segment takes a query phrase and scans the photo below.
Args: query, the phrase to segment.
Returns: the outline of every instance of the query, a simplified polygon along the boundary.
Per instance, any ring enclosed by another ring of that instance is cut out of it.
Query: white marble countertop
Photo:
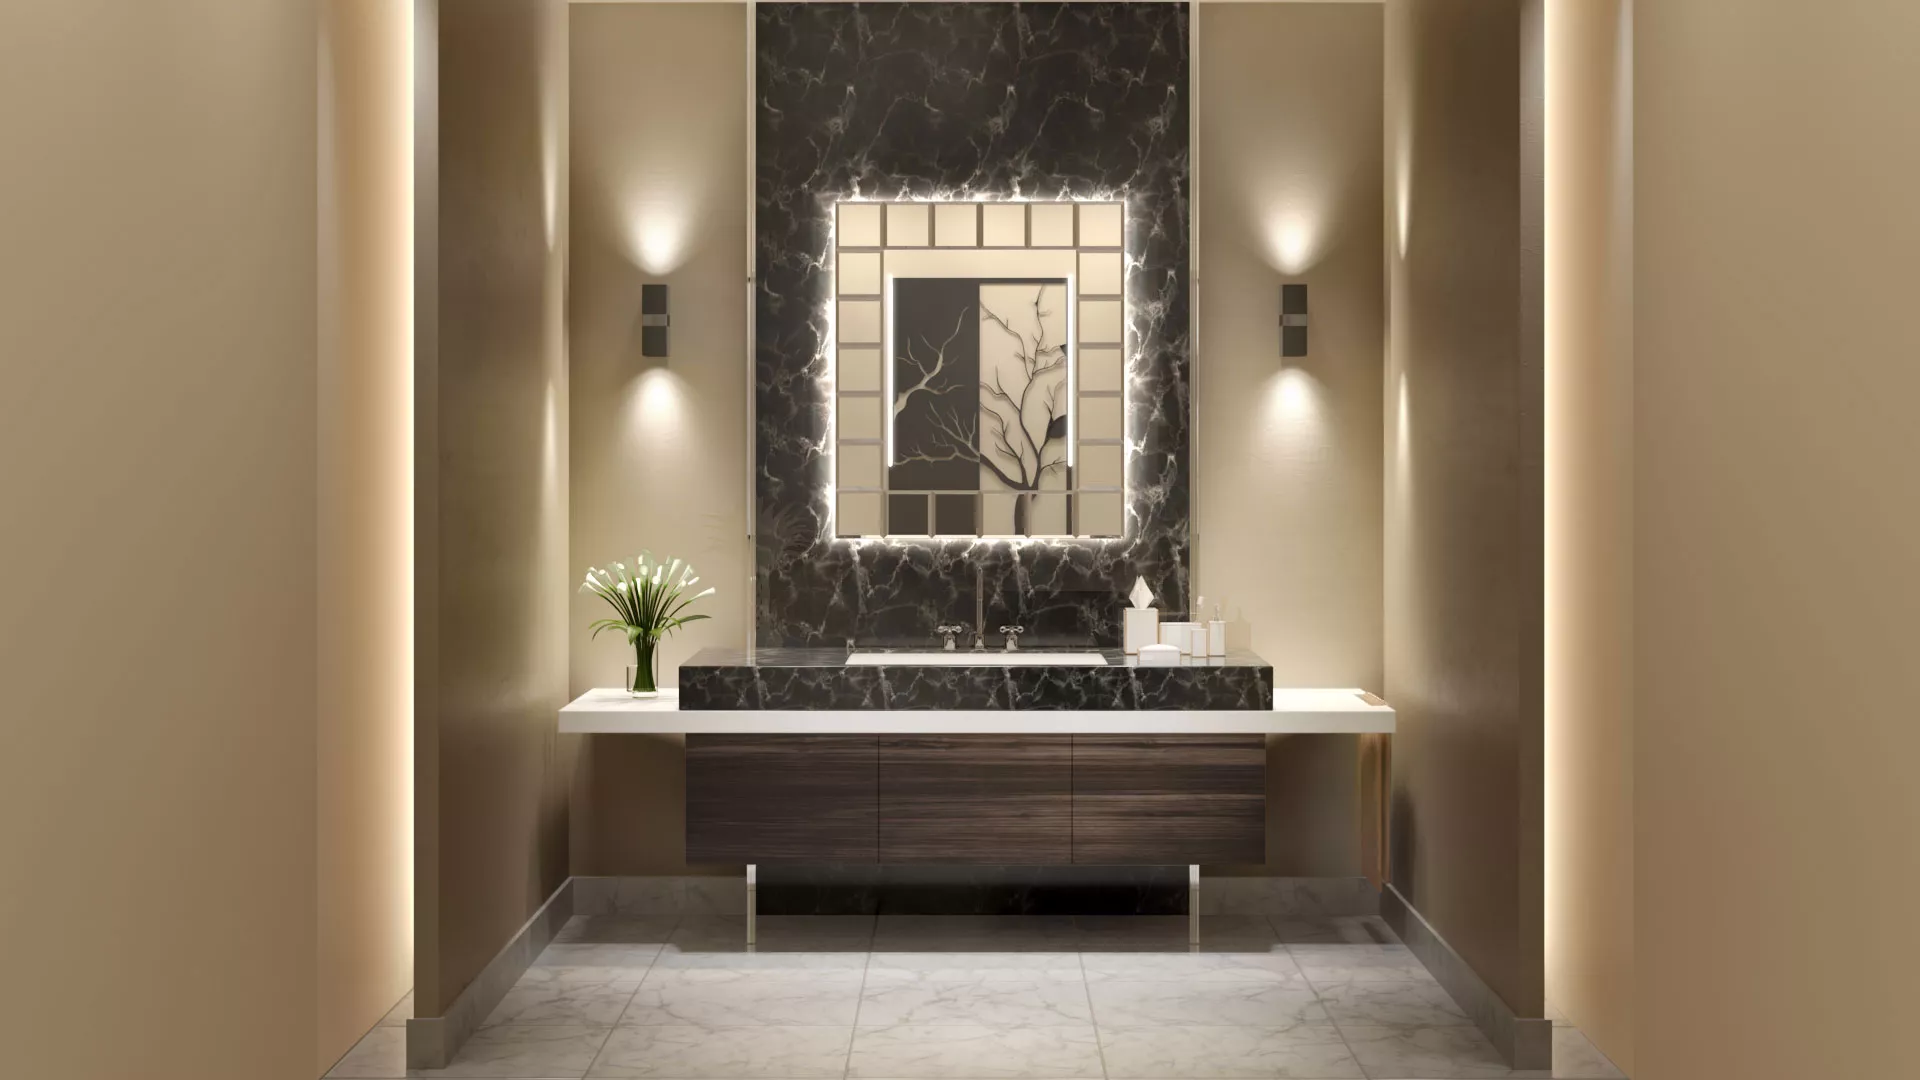
[[[1272,710],[1119,711],[976,710],[964,711],[785,710],[679,710],[677,691],[665,689],[657,699],[636,699],[620,688],[591,689],[559,711],[559,730],[564,733],[901,734],[1077,734],[1392,733],[1395,729],[1395,711],[1378,698],[1356,689],[1275,689]]]

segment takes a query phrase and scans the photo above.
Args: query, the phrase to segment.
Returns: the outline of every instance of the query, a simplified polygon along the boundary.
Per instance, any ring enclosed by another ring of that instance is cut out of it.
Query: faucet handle
[[[956,635],[967,629],[963,625],[949,624],[941,624],[935,628],[937,633],[943,636],[944,640],[944,651],[954,651]]]
[[[1022,625],[1004,625],[999,628],[1000,633],[1006,636],[1005,650],[1009,652],[1017,651],[1017,637],[1027,629]]]

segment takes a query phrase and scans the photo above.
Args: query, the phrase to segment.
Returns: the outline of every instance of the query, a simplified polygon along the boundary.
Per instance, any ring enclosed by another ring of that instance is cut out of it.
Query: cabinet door
[[[1073,862],[1090,864],[1149,865],[1256,863],[1264,861],[1265,779],[1264,736],[1240,735],[1073,736]]]
[[[1071,735],[928,735],[880,737],[880,861],[884,863],[963,863],[1062,864],[1071,861]]]
[[[869,735],[691,735],[687,736],[686,763],[687,860],[702,863],[874,862],[877,844],[877,737]]]

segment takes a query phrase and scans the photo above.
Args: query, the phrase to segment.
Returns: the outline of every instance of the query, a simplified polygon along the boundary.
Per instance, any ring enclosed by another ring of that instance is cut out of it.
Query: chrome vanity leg
[[[746,943],[751,951],[756,942],[757,886],[757,864],[746,864]]]
[[[1189,901],[1190,945],[1197,946],[1200,942],[1200,866],[1196,864],[1189,864]]]

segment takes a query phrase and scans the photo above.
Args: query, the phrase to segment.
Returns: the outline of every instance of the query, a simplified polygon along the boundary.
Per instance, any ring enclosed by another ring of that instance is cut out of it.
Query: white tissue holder
[[[1130,607],[1123,609],[1123,646],[1125,654],[1138,655],[1145,646],[1159,643],[1159,609],[1149,607],[1141,608]]]

